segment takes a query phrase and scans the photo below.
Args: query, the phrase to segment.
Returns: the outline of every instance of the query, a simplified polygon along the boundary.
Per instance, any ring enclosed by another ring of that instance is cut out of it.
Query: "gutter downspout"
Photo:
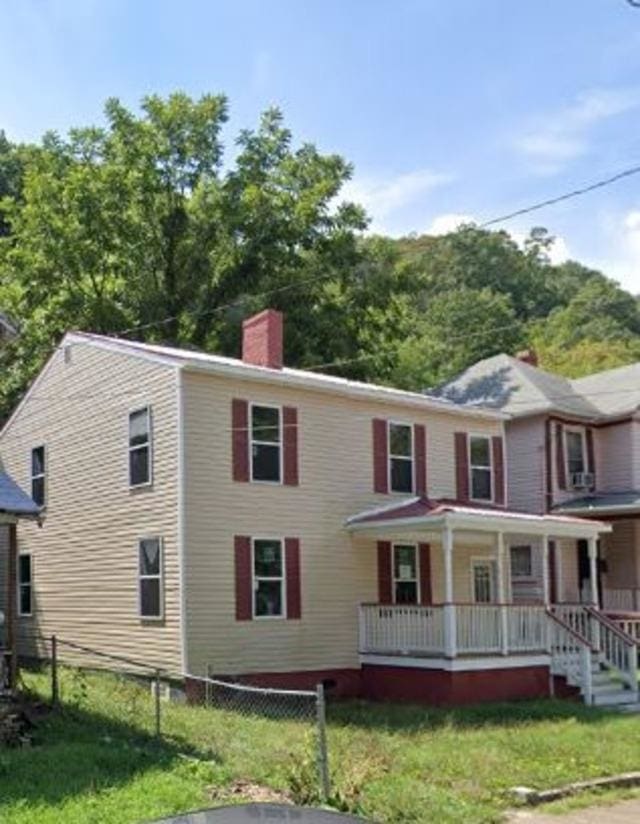
[[[184,389],[183,366],[179,366],[176,370],[176,388],[177,412],[176,416],[177,436],[177,545],[179,572],[180,624],[180,648],[181,674],[189,672],[188,663],[187,617],[186,576],[185,541],[185,500],[186,496],[185,479],[185,439],[184,406]]]

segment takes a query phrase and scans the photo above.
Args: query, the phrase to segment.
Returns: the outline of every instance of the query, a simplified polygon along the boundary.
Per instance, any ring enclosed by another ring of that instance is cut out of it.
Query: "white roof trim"
[[[180,366],[187,370],[204,372],[248,380],[254,380],[354,397],[415,407],[459,416],[501,421],[510,417],[507,413],[486,408],[475,408],[417,393],[374,384],[363,383],[321,373],[287,368],[276,370],[245,363],[241,360],[187,350],[153,345],[85,333],[71,332],[64,337],[63,345],[68,343],[92,345],[108,350],[148,359],[173,367]]]
[[[348,525],[363,518],[379,514],[399,508],[415,504],[421,500],[420,496],[415,496],[405,499],[394,500],[390,503],[361,512],[346,519],[345,525]]]
[[[617,514],[631,513],[640,511],[640,500],[634,503],[583,507],[575,507],[573,509],[570,505],[557,507],[553,511],[559,514],[569,514],[580,517],[582,516],[586,517],[590,513]]]
[[[351,532],[374,532],[378,531],[391,532],[401,529],[407,531],[418,528],[443,528],[447,526],[451,528],[485,532],[511,532],[522,534],[556,537],[570,537],[581,538],[596,537],[600,534],[612,531],[612,525],[592,520],[521,514],[466,510],[458,510],[438,514],[347,524],[346,529]]]

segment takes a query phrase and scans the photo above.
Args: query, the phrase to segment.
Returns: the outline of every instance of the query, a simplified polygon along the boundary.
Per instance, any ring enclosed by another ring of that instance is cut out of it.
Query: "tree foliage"
[[[179,92],[166,98],[148,96],[135,114],[113,98],[106,103],[104,125],[73,129],[65,137],[49,132],[37,146],[15,146],[0,131],[0,307],[20,325],[21,335],[1,353],[0,412],[6,413],[66,330],[76,328],[238,355],[241,319],[269,305],[284,310],[287,317],[285,342],[288,364],[418,389],[444,381],[482,357],[531,345],[538,347],[544,365],[568,374],[579,374],[637,359],[640,324],[637,301],[600,273],[572,261],[555,267],[548,258],[553,237],[537,226],[521,247],[505,231],[485,231],[471,224],[445,236],[392,239],[362,235],[368,221],[361,206],[341,200],[341,188],[351,175],[351,166],[340,156],[320,153],[312,144],[295,145],[278,109],[266,110],[255,129],[240,132],[230,158],[224,149],[229,104],[223,95],[206,95],[196,101]]]

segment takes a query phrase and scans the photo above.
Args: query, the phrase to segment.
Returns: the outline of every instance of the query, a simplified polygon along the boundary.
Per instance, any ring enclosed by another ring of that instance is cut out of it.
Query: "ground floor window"
[[[394,602],[400,604],[417,604],[419,600],[417,549],[415,545],[408,545],[394,544],[393,549],[393,586]]]
[[[30,616],[32,612],[32,555],[24,553],[18,556],[18,614],[21,616]]]
[[[253,612],[255,618],[284,617],[285,596],[284,591],[284,570],[283,545],[281,539],[254,539],[253,544]]]
[[[532,549],[530,545],[522,545],[518,546],[512,546],[510,552],[511,574],[512,578],[531,578],[533,573],[532,566]]]
[[[472,564],[472,592],[474,603],[491,603],[495,601],[496,577],[495,562],[490,560],[475,560]]]

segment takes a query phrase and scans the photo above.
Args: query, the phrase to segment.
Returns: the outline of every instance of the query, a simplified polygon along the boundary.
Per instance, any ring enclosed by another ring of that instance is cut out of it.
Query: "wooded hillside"
[[[13,145],[0,131],[0,306],[20,327],[21,335],[1,353],[0,415],[7,414],[67,329],[84,329],[238,355],[241,318],[268,305],[285,310],[287,364],[417,389],[437,385],[479,358],[534,346],[544,367],[574,377],[640,358],[640,314],[637,300],[604,275],[573,262],[552,266],[547,254],[552,239],[543,228],[534,228],[522,249],[503,231],[484,231],[470,225],[446,236],[393,239],[366,236],[367,215],[359,205],[341,201],[340,191],[353,170],[340,156],[321,154],[312,144],[295,145],[279,110],[266,111],[256,129],[240,133],[227,159],[222,138],[228,103],[222,95],[207,95],[196,101],[179,93],[166,98],[148,97],[137,114],[111,99],[105,106],[105,126],[74,129],[65,137],[50,132],[38,145]]]

